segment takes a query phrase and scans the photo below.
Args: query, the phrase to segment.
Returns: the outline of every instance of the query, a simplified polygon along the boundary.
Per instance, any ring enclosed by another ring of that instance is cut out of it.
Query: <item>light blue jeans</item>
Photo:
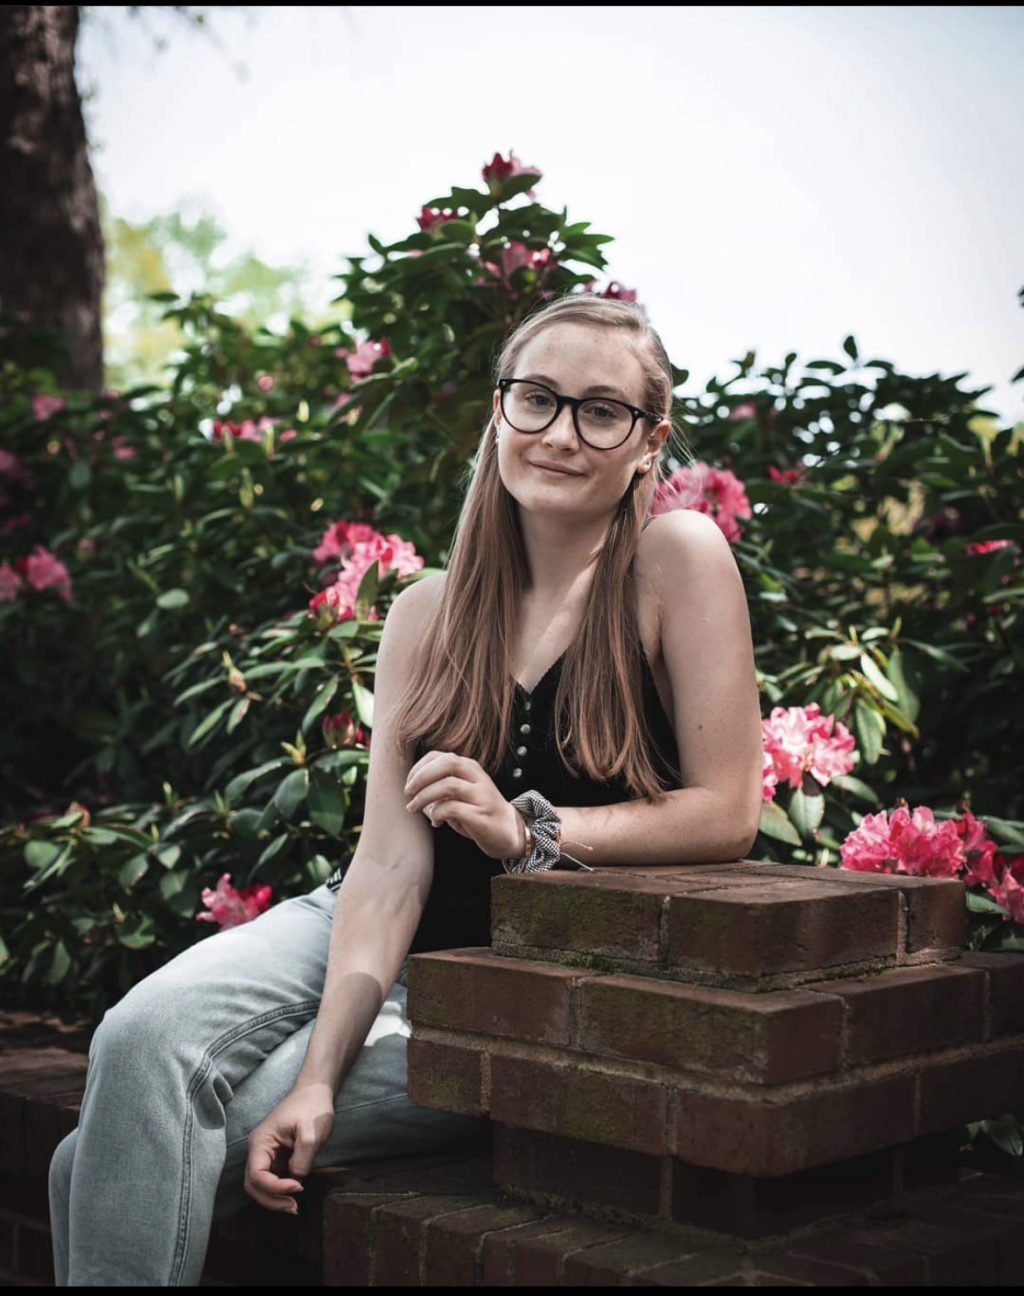
[[[197,1285],[213,1220],[248,1203],[242,1187],[249,1132],[291,1088],[303,1059],[324,983],[335,892],[323,885],[308,895],[279,903],[255,920],[204,939],[135,986],[104,1018],[93,1037],[79,1127],[56,1148],[50,1167],[50,1207],[57,1286]],[[479,1121],[414,1105],[406,1094],[406,1043],[410,1030],[405,1011],[404,974],[400,974],[336,1098],[334,1131],[318,1152],[318,1166],[437,1149],[479,1131]]]

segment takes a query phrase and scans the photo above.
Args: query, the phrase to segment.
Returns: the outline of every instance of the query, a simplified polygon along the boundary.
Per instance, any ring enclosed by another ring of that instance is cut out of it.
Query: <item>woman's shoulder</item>
[[[389,608],[387,620],[403,630],[412,632],[426,625],[436,612],[444,592],[447,573],[443,571],[434,571],[409,584],[396,597]]]
[[[677,586],[681,572],[695,564],[716,569],[725,565],[734,566],[734,560],[730,546],[718,525],[708,516],[691,509],[678,509],[650,518],[641,535],[637,552],[638,571],[659,586],[667,577]]]

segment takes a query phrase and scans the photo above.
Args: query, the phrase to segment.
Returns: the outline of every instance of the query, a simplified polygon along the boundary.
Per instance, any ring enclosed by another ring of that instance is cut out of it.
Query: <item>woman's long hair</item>
[[[512,723],[515,684],[512,651],[522,594],[530,578],[516,505],[500,479],[493,413],[486,426],[449,559],[444,591],[421,648],[417,666],[399,703],[398,731],[402,740],[471,757],[493,773],[513,746]],[[632,796],[655,796],[663,789],[653,761],[643,702],[643,652],[637,623],[634,560],[660,472],[657,460],[647,474],[636,474],[621,501],[599,555],[579,629],[566,653],[555,702],[557,748],[569,767],[602,782],[621,776]],[[525,320],[507,339],[498,361],[497,378],[511,375],[522,349],[545,328],[565,322],[627,332],[645,371],[644,408],[670,418],[673,374],[664,347],[639,307],[614,300],[578,295],[558,299]]]

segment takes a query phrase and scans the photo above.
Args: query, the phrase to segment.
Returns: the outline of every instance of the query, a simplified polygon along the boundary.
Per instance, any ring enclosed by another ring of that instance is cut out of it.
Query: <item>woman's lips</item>
[[[533,461],[529,461],[531,466],[553,475],[572,477],[581,476],[582,474],[575,470],[563,466]]]

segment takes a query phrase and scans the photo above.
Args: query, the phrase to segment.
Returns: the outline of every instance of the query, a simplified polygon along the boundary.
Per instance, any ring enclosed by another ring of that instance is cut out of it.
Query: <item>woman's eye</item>
[[[585,412],[588,418],[592,418],[598,421],[608,421],[613,420],[621,413],[614,407],[609,405],[596,403],[591,403],[586,406]]]
[[[533,391],[525,394],[525,401],[536,408],[548,408],[552,402],[552,398],[545,393],[538,391]]]

